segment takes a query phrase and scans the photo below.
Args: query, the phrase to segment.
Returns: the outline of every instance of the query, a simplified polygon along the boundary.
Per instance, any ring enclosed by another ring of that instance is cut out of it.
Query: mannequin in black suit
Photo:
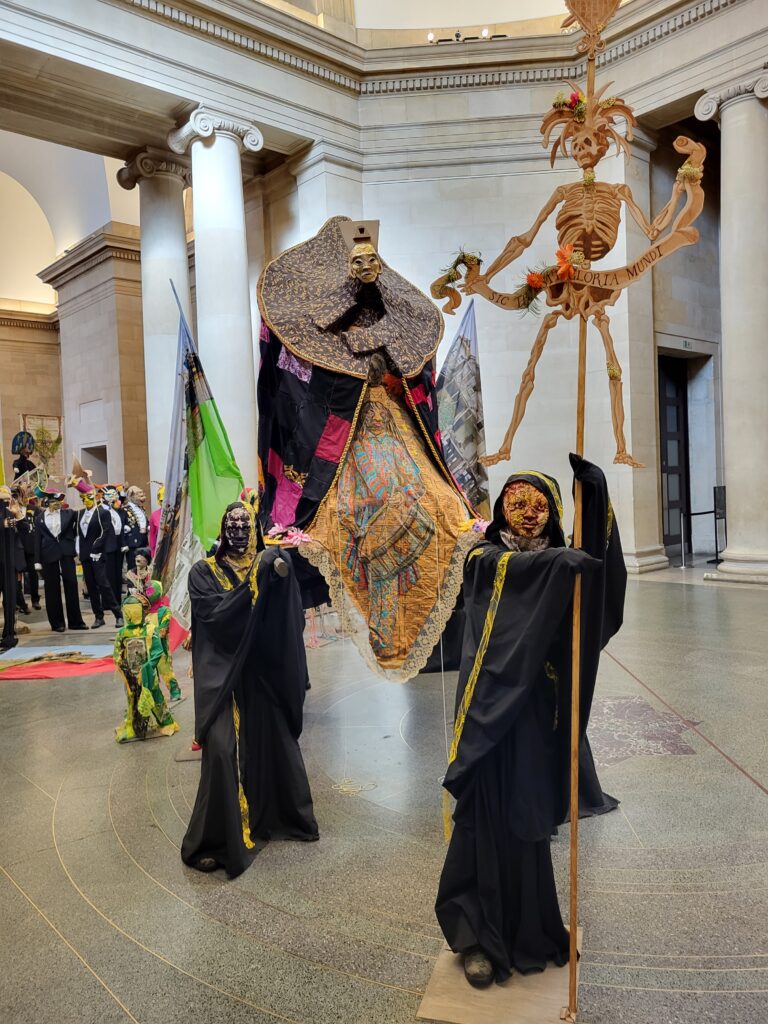
[[[127,548],[126,557],[128,570],[135,571],[136,549],[148,547],[148,520],[144,507],[146,499],[144,491],[140,487],[132,486],[127,489],[126,500],[121,507],[121,514],[124,518],[123,537],[123,542]]]
[[[52,630],[62,633],[65,629],[65,621],[61,590],[63,584],[67,623],[70,630],[83,630],[88,628],[84,622],[80,608],[75,563],[77,516],[74,510],[62,508],[63,493],[50,493],[44,500],[44,508],[37,513],[35,525],[35,562],[42,568],[47,618]]]
[[[120,606],[110,584],[105,551],[114,550],[116,540],[110,512],[101,505],[100,495],[93,488],[82,495],[85,508],[77,512],[76,532],[79,557],[95,620],[91,628],[98,628],[104,625],[104,609],[113,611],[118,629],[123,623]]]
[[[25,518],[19,521],[17,529],[21,542],[25,558],[24,572],[27,576],[31,603],[34,609],[40,609],[39,582],[35,563],[40,561],[35,557],[36,547],[36,518],[38,511],[33,505],[29,505],[26,510]]]
[[[0,651],[14,647],[18,643],[15,628],[16,604],[16,569],[15,562],[16,532],[16,522],[18,517],[14,511],[10,489],[3,485],[0,489],[0,591],[3,603],[3,630],[0,639]]]

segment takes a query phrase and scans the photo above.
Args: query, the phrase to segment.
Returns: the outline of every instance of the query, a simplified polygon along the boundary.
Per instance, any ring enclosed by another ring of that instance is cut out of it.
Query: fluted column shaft
[[[257,479],[257,412],[248,279],[248,263],[241,161],[242,150],[258,150],[263,144],[260,133],[254,128],[199,108],[187,124],[169,136],[170,147],[178,152],[190,149],[193,181],[193,220],[195,240],[195,274],[198,342],[201,360],[245,482],[255,487]]]
[[[695,112],[702,120],[719,112],[721,131],[721,198],[720,265],[723,385],[723,419],[728,541],[717,576],[748,582],[768,582],[768,403],[765,396],[768,377],[768,305],[765,300],[765,276],[761,254],[768,214],[768,106],[760,101],[768,96],[768,75],[700,99]]]
[[[171,287],[173,281],[186,317],[191,321],[190,285],[184,211],[183,191],[189,183],[189,170],[180,159],[149,150],[143,152],[118,172],[118,180],[125,189],[139,185],[141,248],[142,313],[144,340],[144,357],[150,478],[161,482],[164,478],[168,453],[175,381],[179,312]]]

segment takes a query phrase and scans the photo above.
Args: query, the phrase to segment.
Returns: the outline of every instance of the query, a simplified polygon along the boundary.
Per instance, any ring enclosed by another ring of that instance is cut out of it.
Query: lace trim
[[[298,545],[298,552],[321,572],[328,585],[331,605],[338,615],[343,629],[347,632],[368,666],[375,674],[390,681],[404,683],[415,677],[425,665],[438,642],[453,611],[462,585],[464,562],[470,550],[483,542],[483,536],[468,531],[459,535],[433,606],[408,654],[399,668],[385,668],[378,663],[370,647],[368,624],[344,587],[342,574],[325,547],[315,541]]]

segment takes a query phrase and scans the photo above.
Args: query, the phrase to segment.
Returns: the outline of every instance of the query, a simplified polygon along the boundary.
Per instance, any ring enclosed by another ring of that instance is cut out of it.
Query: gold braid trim
[[[473,696],[477,681],[487,650],[502,592],[505,580],[508,561],[516,553],[510,551],[501,556],[497,567],[493,585],[491,598],[487,612],[481,638],[470,675],[466,685],[460,706],[457,713],[454,728],[454,734],[449,755],[449,765],[456,759],[465,722]]]
[[[343,467],[349,450],[353,441],[358,420],[368,389],[368,382],[366,381],[363,385],[359,399],[355,411],[346,443],[338,463],[336,471],[333,478],[326,491],[325,495],[318,505],[313,519],[305,531],[310,534],[325,502],[328,498],[332,490],[338,479]]]
[[[233,719],[235,731],[236,745],[236,760],[238,776],[239,800],[241,815],[243,840],[247,849],[252,849],[255,845],[251,838],[249,822],[249,808],[240,777],[239,745],[240,725],[240,712],[233,694]]]

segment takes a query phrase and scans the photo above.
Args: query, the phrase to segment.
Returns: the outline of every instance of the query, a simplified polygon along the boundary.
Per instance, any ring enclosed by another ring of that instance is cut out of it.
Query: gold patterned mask
[[[365,284],[374,283],[378,278],[382,270],[381,262],[374,246],[369,243],[359,243],[352,248],[349,258],[349,269],[350,275]]]
[[[540,536],[547,524],[550,515],[548,502],[546,496],[531,484],[524,481],[515,481],[504,491],[503,504],[503,511],[505,519],[514,535],[526,538],[535,538]]]

